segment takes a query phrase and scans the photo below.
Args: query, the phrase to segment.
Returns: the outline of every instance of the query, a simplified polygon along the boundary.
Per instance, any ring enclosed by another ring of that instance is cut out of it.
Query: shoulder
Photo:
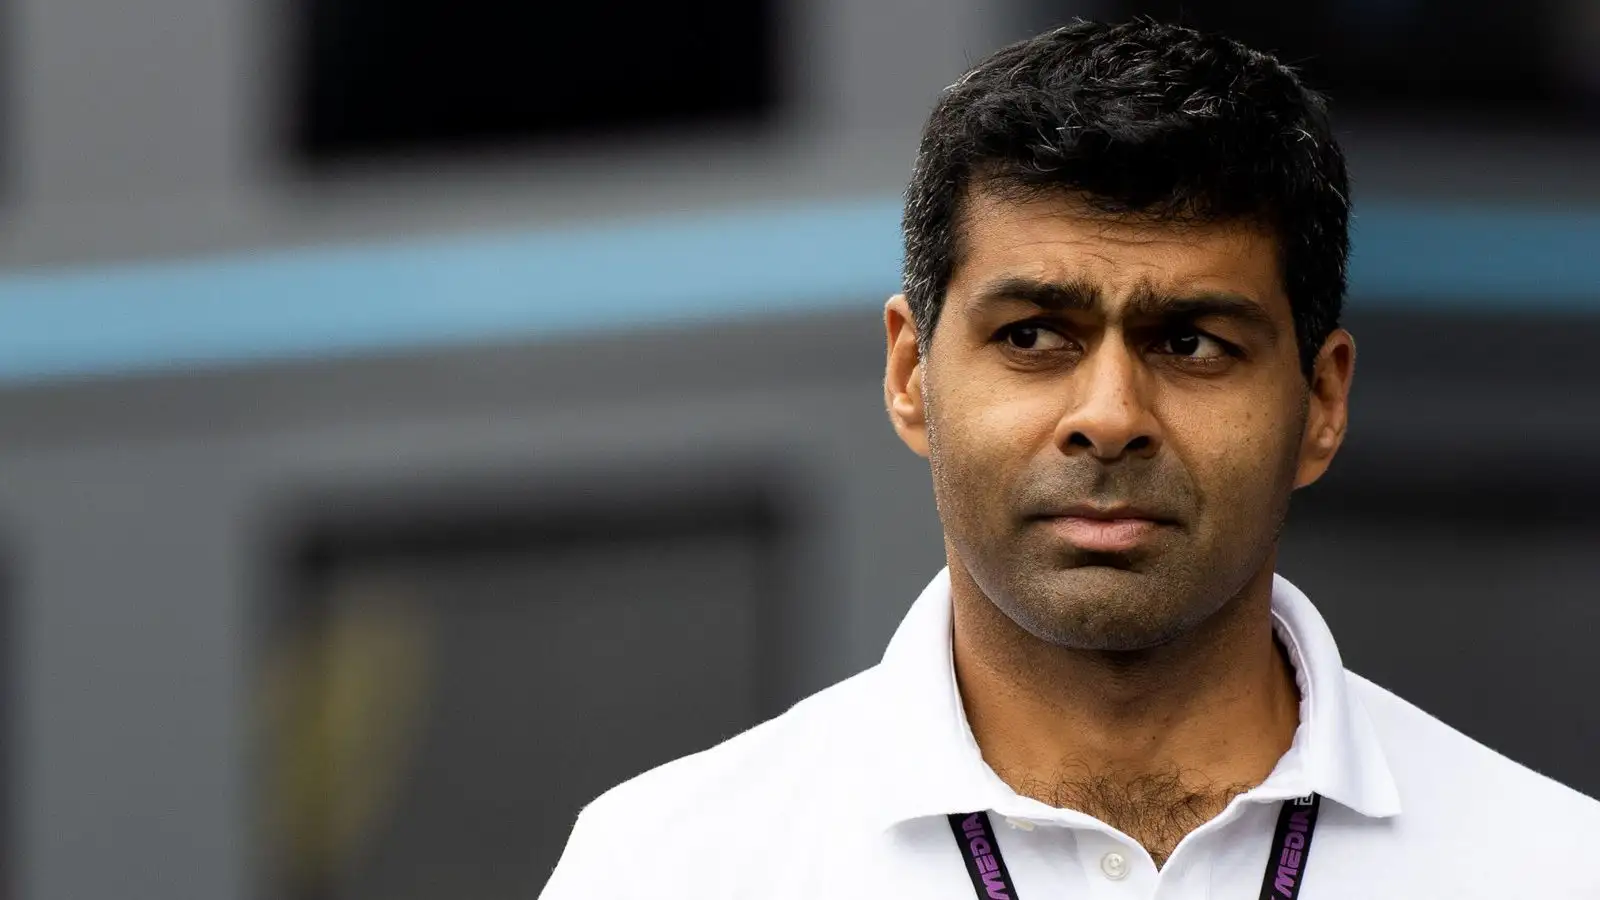
[[[704,834],[718,834],[721,846],[759,828],[771,841],[775,811],[785,811],[791,820],[814,821],[814,816],[793,814],[829,806],[840,807],[863,794],[848,782],[861,768],[852,764],[861,751],[861,732],[870,725],[879,672],[874,667],[805,699],[784,713],[705,751],[666,763],[610,789],[582,810],[545,897],[566,899],[581,892],[563,892],[559,886],[582,875],[586,879],[581,896],[597,896],[590,877],[621,878],[626,874],[615,872],[617,858],[651,858],[653,870],[694,846],[705,847]],[[598,893],[602,897],[634,896],[624,890]],[[739,821],[749,822],[751,828],[739,829]]]
[[[1374,726],[1401,795],[1402,819],[1441,829],[1490,827],[1498,831],[1524,824],[1523,833],[1548,847],[1553,838],[1559,844],[1562,833],[1600,835],[1600,803],[1487,747],[1389,691],[1351,672],[1347,681]],[[1472,816],[1477,824],[1466,824]]]
[[[836,765],[859,746],[853,738],[872,714],[871,696],[878,670],[870,669],[801,701],[784,713],[707,750],[664,764],[617,786],[598,798],[592,805],[602,810],[626,810],[629,818],[649,820],[677,820],[698,815],[724,816],[751,804],[763,804],[779,792],[827,790],[826,783],[812,783],[836,774]]]

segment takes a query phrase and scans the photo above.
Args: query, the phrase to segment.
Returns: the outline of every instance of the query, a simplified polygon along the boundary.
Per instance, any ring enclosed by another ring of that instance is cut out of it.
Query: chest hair
[[[1250,785],[1217,785],[1175,772],[1122,778],[1111,775],[1071,773],[1047,781],[1024,779],[1011,783],[1018,792],[1057,808],[1070,809],[1092,816],[1135,839],[1149,852],[1158,867],[1163,866],[1183,837],[1222,812],[1234,797],[1250,789]]]

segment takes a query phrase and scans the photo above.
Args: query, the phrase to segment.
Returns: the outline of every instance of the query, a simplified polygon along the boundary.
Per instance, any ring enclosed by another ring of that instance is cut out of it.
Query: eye
[[[1175,332],[1157,344],[1157,351],[1169,355],[1194,359],[1218,359],[1231,355],[1229,347],[1221,341],[1202,332],[1190,329]]]
[[[1024,322],[1009,326],[1002,330],[1000,337],[1011,347],[1021,350],[1038,352],[1060,350],[1068,346],[1068,340],[1058,333],[1040,324]]]

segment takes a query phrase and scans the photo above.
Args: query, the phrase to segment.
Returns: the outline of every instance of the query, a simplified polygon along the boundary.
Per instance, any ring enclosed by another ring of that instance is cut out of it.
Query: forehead
[[[1051,282],[1086,282],[1097,286],[1109,305],[1129,298],[1142,290],[1178,293],[1221,290],[1253,298],[1277,317],[1290,318],[1289,303],[1283,290],[1277,243],[1270,231],[1250,223],[1164,223],[1098,214],[1072,195],[1055,195],[1023,200],[1006,199],[979,190],[968,197],[960,223],[959,248],[946,302],[961,302],[975,287],[1001,278],[1019,277]]]

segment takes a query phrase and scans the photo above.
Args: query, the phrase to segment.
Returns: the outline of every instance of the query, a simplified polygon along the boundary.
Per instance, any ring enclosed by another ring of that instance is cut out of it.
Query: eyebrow
[[[1130,299],[1125,318],[1189,321],[1205,318],[1226,318],[1275,337],[1278,326],[1266,308],[1260,303],[1243,294],[1229,291],[1202,291],[1179,294],[1164,293],[1142,284]],[[1076,281],[1055,282],[1014,276],[998,279],[984,286],[974,295],[973,310],[979,312],[1000,305],[1024,303],[1052,312],[1093,311],[1103,306],[1102,292],[1093,284]]]
[[[998,305],[1023,302],[1051,311],[1091,311],[1101,304],[1100,291],[1091,284],[1080,282],[1054,282],[1010,275],[988,283],[974,294],[973,309],[980,310]]]

